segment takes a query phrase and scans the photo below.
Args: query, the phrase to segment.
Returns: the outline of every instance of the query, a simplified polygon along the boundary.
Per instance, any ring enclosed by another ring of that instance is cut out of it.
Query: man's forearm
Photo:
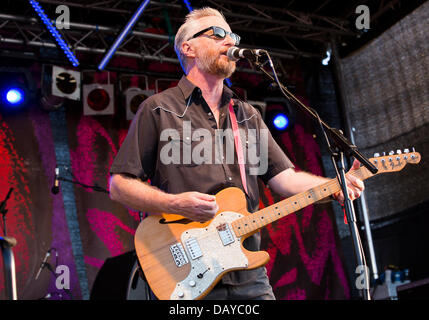
[[[151,213],[165,213],[171,211],[171,205],[174,195],[166,193],[152,186],[147,183],[134,178],[119,174],[112,175],[110,182],[110,198],[121,203],[126,206],[138,211],[141,211]]]
[[[289,197],[296,194],[306,191],[312,188],[322,184],[330,180],[330,179],[319,176],[314,175],[310,173],[304,172],[295,172],[294,169],[287,169],[277,175],[271,179],[268,183],[271,189],[278,194],[283,197]]]

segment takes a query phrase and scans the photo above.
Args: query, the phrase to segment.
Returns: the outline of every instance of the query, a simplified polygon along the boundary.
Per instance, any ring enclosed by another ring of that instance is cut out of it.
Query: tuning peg
[[[402,152],[399,148],[396,153],[399,154],[403,153]]]
[[[386,156],[386,152],[383,152],[383,156]]]
[[[413,146],[412,148],[412,152],[415,152],[415,148]]]
[[[404,148],[404,153],[409,153],[409,149],[407,147],[405,150]]]
[[[374,153],[374,156],[372,157],[380,157],[380,154],[378,153]]]
[[[396,153],[394,151],[390,151],[389,154],[390,155],[394,155]]]

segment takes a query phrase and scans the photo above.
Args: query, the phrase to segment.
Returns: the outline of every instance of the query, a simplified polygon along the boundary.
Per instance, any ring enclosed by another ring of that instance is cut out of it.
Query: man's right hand
[[[172,213],[181,215],[195,221],[201,222],[205,222],[214,218],[215,214],[219,210],[219,206],[217,205],[215,196],[197,192],[187,192],[174,195],[173,200],[171,203],[171,208],[170,212]]]

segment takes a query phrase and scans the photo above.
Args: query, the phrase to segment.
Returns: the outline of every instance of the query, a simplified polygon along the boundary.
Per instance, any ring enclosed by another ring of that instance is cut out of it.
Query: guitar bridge
[[[180,242],[170,246],[170,251],[173,257],[173,259],[177,267],[181,267],[189,262],[185,252],[181,243]]]

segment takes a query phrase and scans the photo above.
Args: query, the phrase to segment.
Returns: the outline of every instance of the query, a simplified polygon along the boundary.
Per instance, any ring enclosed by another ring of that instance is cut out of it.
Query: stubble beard
[[[198,59],[196,59],[196,63],[198,68],[206,73],[224,78],[230,77],[234,72],[236,68],[236,63],[227,59],[227,60],[213,50],[204,48],[200,50]]]

